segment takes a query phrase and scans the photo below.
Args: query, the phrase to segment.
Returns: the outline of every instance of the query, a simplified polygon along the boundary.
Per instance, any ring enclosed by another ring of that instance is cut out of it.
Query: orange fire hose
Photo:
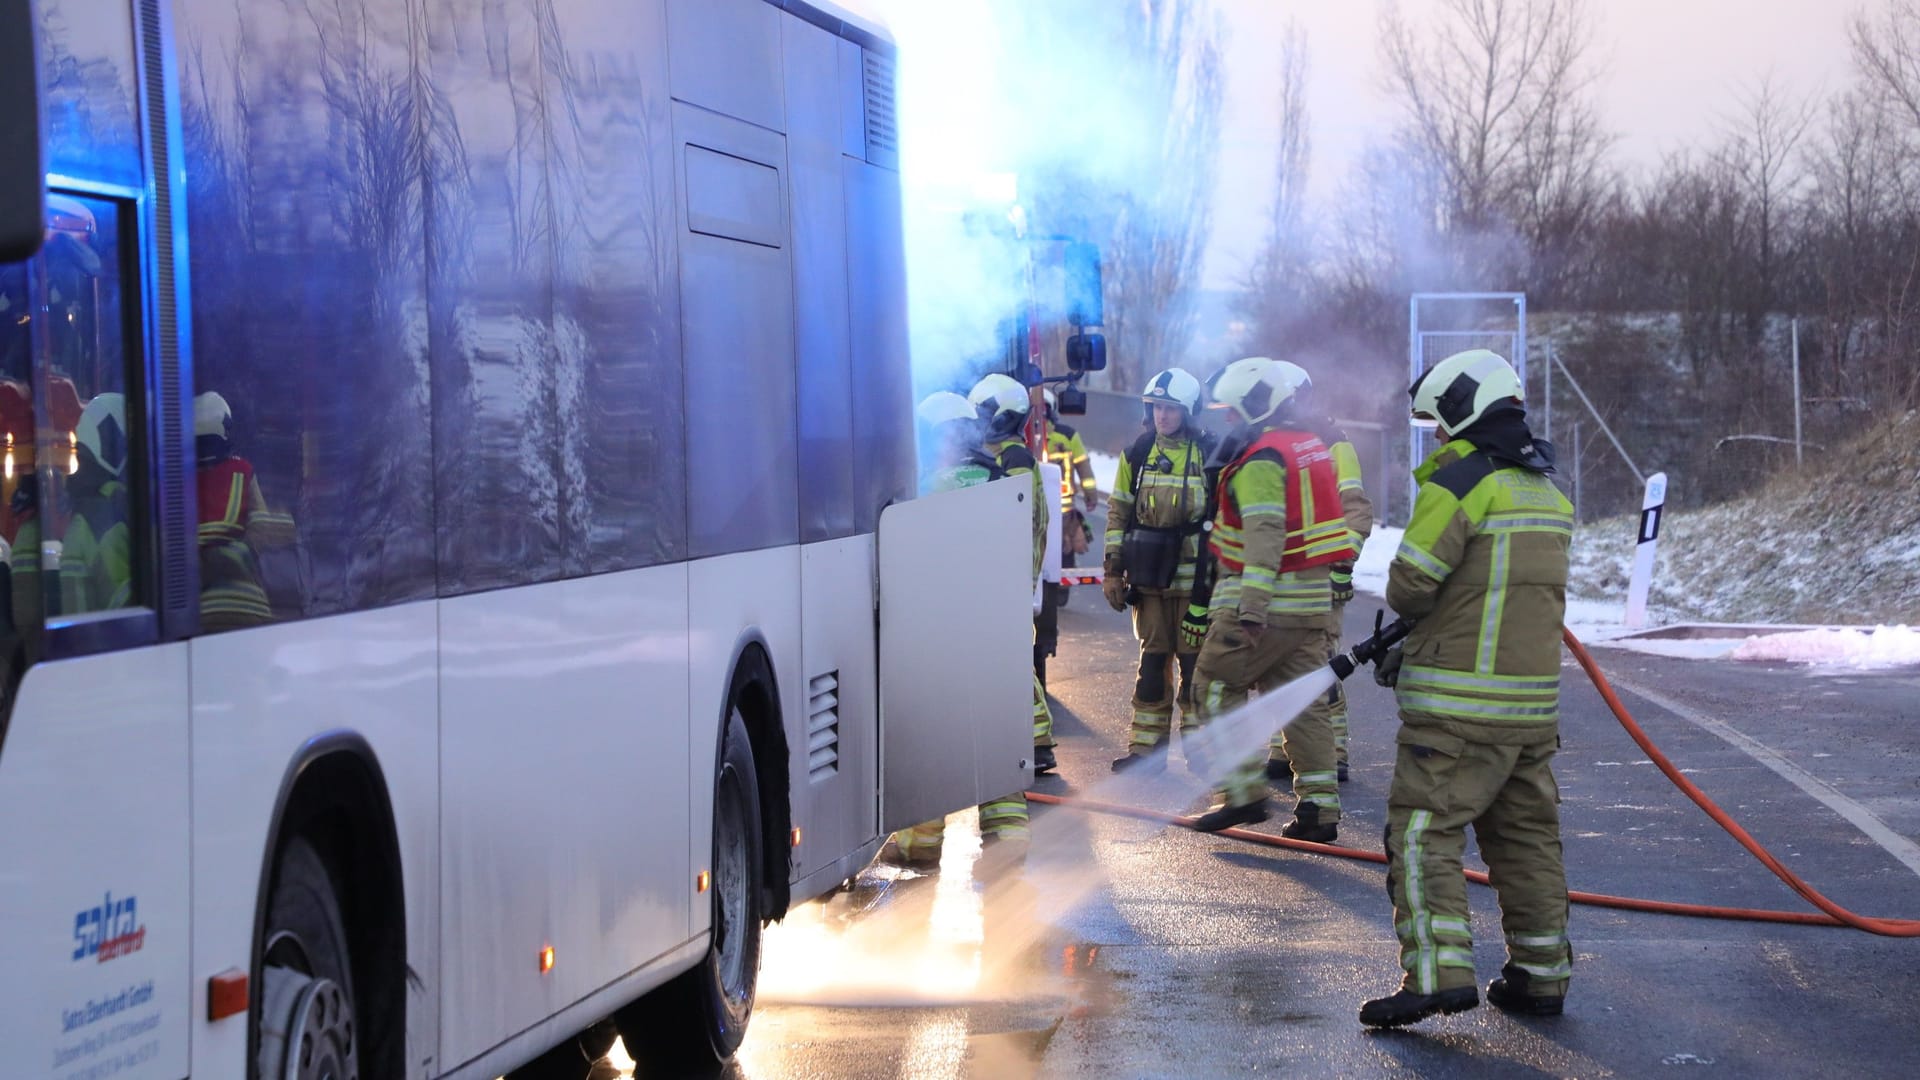
[[[1875,918],[1858,915],[1830,900],[1781,863],[1687,777],[1658,748],[1629,713],[1589,653],[1570,630],[1563,630],[1563,639],[1628,734],[1674,784],[1775,875],[1824,914],[1679,903],[1569,890],[1570,902],[1635,911],[1758,922],[1850,927],[1890,937],[1920,937],[1920,920]],[[1252,843],[1383,864],[1388,861],[1385,854],[1342,846],[1315,843],[1231,827],[1217,834]],[[1195,818],[1123,805],[1030,792],[1026,796],[1032,802],[1193,827]],[[1478,884],[1489,884],[1486,873],[1467,869],[1464,876]]]

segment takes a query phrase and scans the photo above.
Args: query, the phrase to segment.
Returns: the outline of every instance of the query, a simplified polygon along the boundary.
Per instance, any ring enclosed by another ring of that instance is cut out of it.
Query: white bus
[[[11,0],[0,8],[0,624],[0,1077],[489,1077],[622,1037],[660,1075],[713,1068],[738,1046],[752,1005],[760,926],[855,874],[893,829],[1018,788],[1029,770],[1029,512],[1019,480],[910,502],[915,473],[889,37],[878,23],[816,0]]]

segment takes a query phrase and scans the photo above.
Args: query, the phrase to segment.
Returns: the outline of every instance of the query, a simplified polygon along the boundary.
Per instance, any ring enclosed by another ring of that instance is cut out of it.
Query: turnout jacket
[[[1332,609],[1329,563],[1353,557],[1334,498],[1314,503],[1313,492],[1335,487],[1332,460],[1316,435],[1285,428],[1262,428],[1222,444],[1209,468],[1219,467],[1210,545],[1218,576],[1212,587],[1209,607],[1212,612],[1230,612],[1240,621],[1284,627],[1321,626]],[[1287,456],[1269,445],[1284,440],[1301,455],[1290,470]]]
[[[1363,486],[1361,469],[1357,452],[1342,428],[1328,418],[1318,432],[1332,455],[1336,473],[1341,506],[1356,554],[1370,535],[1374,520],[1373,505]],[[1336,577],[1343,573],[1336,570]]]
[[[1022,440],[1015,437],[986,444],[985,449],[1003,476],[1024,475],[1031,476],[1032,490],[1034,545],[1032,568],[1032,581],[1037,585],[1042,571],[1048,522],[1048,509],[1044,498],[1042,480],[1035,458]]]
[[[1406,726],[1435,728],[1476,743],[1531,745],[1557,739],[1561,641],[1573,520],[1572,507],[1544,474],[1551,469],[1551,446],[1531,439],[1518,415],[1498,417],[1491,437],[1449,441],[1415,471],[1419,487],[1410,523],[1390,568],[1386,599],[1395,612],[1418,620],[1406,643],[1396,696]]]
[[[1127,531],[1137,525],[1158,529],[1192,528],[1182,540],[1179,558],[1170,587],[1165,590],[1142,590],[1157,593],[1191,593],[1202,539],[1198,525],[1205,520],[1207,507],[1205,450],[1200,441],[1185,432],[1169,437],[1150,432],[1137,443],[1119,462],[1112,496],[1109,502],[1104,547],[1109,565],[1120,556]],[[1142,463],[1137,476],[1133,464],[1137,457]]]
[[[1092,471],[1089,455],[1083,441],[1074,428],[1055,422],[1049,425],[1046,458],[1061,467],[1062,475],[1061,505],[1064,512],[1075,510],[1076,484],[1080,495],[1088,495],[1096,488],[1096,481]]]

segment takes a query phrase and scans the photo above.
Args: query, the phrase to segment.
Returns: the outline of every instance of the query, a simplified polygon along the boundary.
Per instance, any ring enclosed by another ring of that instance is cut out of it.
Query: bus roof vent
[[[898,140],[895,105],[895,62],[893,58],[863,48],[866,157],[868,162],[890,168],[898,167]]]

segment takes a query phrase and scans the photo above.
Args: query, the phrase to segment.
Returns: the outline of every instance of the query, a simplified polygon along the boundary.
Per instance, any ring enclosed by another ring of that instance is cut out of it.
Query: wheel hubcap
[[[313,977],[289,967],[269,966],[264,969],[261,1000],[260,1075],[267,1080],[358,1080],[352,1011],[345,991],[332,980]]]

